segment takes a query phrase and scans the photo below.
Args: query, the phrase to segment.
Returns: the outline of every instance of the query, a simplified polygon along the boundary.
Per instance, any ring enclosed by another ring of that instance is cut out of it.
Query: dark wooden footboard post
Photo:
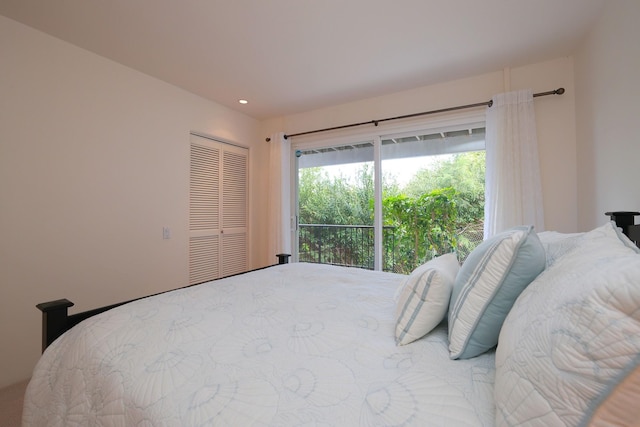
[[[281,253],[276,255],[278,258],[278,264],[287,264],[290,256],[292,255],[288,254]]]
[[[36,305],[37,308],[42,311],[42,352],[57,338],[68,329],[67,323],[68,321],[68,308],[75,304],[65,298],[58,300],[42,303]]]

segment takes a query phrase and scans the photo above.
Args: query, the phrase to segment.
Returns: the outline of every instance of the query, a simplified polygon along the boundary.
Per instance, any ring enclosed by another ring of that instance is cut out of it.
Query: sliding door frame
[[[293,201],[291,209],[292,225],[292,257],[294,261],[298,262],[299,238],[298,226],[299,210],[298,188],[299,182],[299,156],[295,154],[300,151],[333,147],[369,142],[373,143],[374,157],[374,270],[381,271],[383,266],[383,226],[382,203],[382,140],[407,135],[466,128],[481,125],[483,128],[486,120],[485,109],[479,111],[464,111],[438,116],[423,117],[396,123],[377,126],[372,129],[353,129],[325,134],[316,134],[309,136],[295,137],[291,145],[292,154],[291,173],[291,200]]]

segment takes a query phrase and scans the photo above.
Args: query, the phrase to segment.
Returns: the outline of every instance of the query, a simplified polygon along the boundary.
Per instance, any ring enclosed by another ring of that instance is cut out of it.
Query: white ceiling
[[[0,14],[258,119],[291,114],[540,61],[571,55],[596,18],[606,0],[0,0]],[[246,106],[238,104],[240,97],[250,100]]]

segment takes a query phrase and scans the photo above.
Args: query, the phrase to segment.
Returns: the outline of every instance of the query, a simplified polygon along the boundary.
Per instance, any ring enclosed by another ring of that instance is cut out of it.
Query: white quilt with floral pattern
[[[54,342],[39,361],[25,396],[24,426],[346,426],[489,426],[494,424],[494,352],[468,360],[450,360],[445,324],[423,338],[405,346],[396,346],[394,338],[394,293],[404,276],[357,269],[314,264],[295,263],[265,269],[136,301],[84,321]]]

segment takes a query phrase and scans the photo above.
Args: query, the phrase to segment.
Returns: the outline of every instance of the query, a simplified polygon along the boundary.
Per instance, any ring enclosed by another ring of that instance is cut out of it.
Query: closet
[[[190,138],[190,184],[189,219],[189,285],[243,272],[248,269],[247,225],[248,221],[248,149],[201,136],[192,134]]]

